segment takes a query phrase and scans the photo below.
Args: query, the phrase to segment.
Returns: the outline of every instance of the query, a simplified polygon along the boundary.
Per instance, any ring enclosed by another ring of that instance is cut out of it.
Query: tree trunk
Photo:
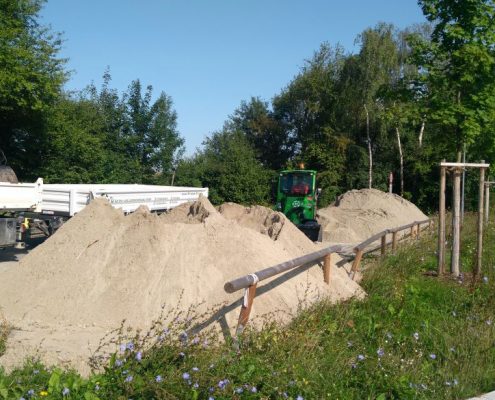
[[[364,107],[366,115],[366,123],[367,141],[368,145],[369,161],[369,189],[373,188],[372,187],[372,170],[373,166],[372,151],[370,135],[370,125],[368,108],[367,107],[364,103]]]
[[[403,159],[403,155],[400,137],[400,132],[398,127],[396,127],[397,142],[398,144],[400,160],[400,194],[402,198],[404,195],[404,180]]]
[[[422,147],[422,143],[423,137],[425,126],[425,119],[423,119],[422,122],[419,134],[419,145],[420,149]]]

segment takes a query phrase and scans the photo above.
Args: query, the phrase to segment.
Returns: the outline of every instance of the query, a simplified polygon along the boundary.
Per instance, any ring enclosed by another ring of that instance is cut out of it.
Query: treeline
[[[495,7],[492,0],[419,0],[420,5],[429,23],[402,30],[383,23],[363,31],[357,39],[360,49],[356,54],[348,54],[340,47],[324,43],[304,65],[300,72],[270,101],[254,98],[242,102],[219,131],[213,133],[192,157],[183,158],[183,141],[176,129],[176,115],[169,97],[162,94],[152,103],[152,88],[143,89],[137,79],[122,96],[109,87],[111,75],[105,74],[103,88],[91,87],[70,96],[61,89],[65,79],[64,61],[57,58],[60,41],[35,23],[41,0],[13,1],[0,0],[2,6],[0,98],[1,147],[23,180],[42,176],[51,182],[136,182],[169,183],[174,175],[177,185],[209,186],[212,202],[272,203],[272,183],[279,170],[296,167],[301,162],[318,172],[318,184],[323,190],[321,205],[327,204],[349,189],[372,187],[386,191],[389,172],[394,174],[394,191],[431,210],[436,207],[438,187],[438,162],[444,158],[454,161],[465,148],[468,160],[494,160],[495,143]],[[476,177],[469,177],[467,186],[468,198],[476,198]]]

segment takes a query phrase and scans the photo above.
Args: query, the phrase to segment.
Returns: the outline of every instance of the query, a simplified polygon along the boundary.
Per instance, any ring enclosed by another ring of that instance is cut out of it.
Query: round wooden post
[[[445,273],[445,218],[446,220],[445,211],[445,199],[446,177],[446,167],[440,167],[440,183],[439,206],[439,218],[438,231],[439,229],[438,238],[438,274],[441,275]],[[445,163],[445,159],[441,161]]]
[[[242,304],[236,331],[237,336],[241,335],[245,328],[249,320],[250,314],[252,307],[253,302],[256,294],[256,290],[257,284],[255,283],[247,288],[247,298],[245,297]]]
[[[354,279],[356,273],[359,267],[363,254],[363,250],[358,250],[356,253],[352,266],[351,270],[352,274],[352,279]]]
[[[330,283],[331,265],[331,253],[330,253],[326,255],[323,260],[324,260],[323,272],[324,274],[324,281],[327,285],[328,284]]]
[[[416,239],[419,239],[420,237],[420,232],[421,230],[419,222],[416,226]]]
[[[386,252],[386,232],[381,238],[381,257],[383,258],[385,256]]]
[[[485,183],[485,204],[484,208],[485,224],[486,226],[489,222],[489,210],[490,204],[489,206],[490,188],[490,183]]]
[[[397,233],[395,230],[392,234],[392,250],[395,254],[395,252],[397,248]]]
[[[454,171],[454,185],[453,196],[454,200],[453,209],[453,232],[452,249],[451,272],[455,277],[458,277],[460,273],[459,259],[460,245],[460,200],[461,192],[460,188],[461,176],[461,168],[456,167]]]
[[[482,265],[482,258],[483,224],[483,214],[484,198],[484,194],[485,168],[481,167],[480,170],[479,195],[478,214],[478,220],[477,243],[477,261],[475,273],[478,277],[481,273]],[[484,160],[481,162],[484,163]]]

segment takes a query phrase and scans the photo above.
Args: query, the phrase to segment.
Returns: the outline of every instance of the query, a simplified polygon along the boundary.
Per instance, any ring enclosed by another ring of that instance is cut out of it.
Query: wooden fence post
[[[247,288],[247,299],[246,296],[243,299],[237,327],[236,332],[237,336],[241,335],[245,328],[248,322],[252,307],[253,302],[256,294],[256,290],[257,284],[255,283]]]
[[[477,246],[477,263],[475,273],[477,277],[481,274],[482,264],[482,256],[483,234],[483,218],[484,194],[485,168],[481,167],[480,170],[479,195],[478,215]],[[484,159],[480,162],[484,163]]]
[[[353,275],[352,274],[352,278],[354,281],[355,274],[357,271],[359,267],[363,254],[363,250],[359,249],[356,253],[352,266],[351,271]]]
[[[420,232],[421,230],[419,222],[416,226],[416,239],[419,239],[420,237]]]
[[[331,252],[324,257],[324,267],[323,265],[324,281],[327,285],[328,284],[330,283],[331,263]]]
[[[397,248],[397,231],[394,231],[392,234],[392,250],[395,254],[395,252]]]
[[[438,227],[439,231],[438,236],[438,275],[441,275],[445,273],[445,208],[445,199],[446,177],[446,167],[440,166],[440,183],[439,206],[439,222]],[[445,163],[445,159],[441,161]]]
[[[461,168],[455,167],[454,171],[453,200],[454,198],[453,211],[453,230],[452,249],[451,272],[457,278],[460,274],[459,258],[460,246],[460,198],[461,194],[460,190],[461,172]]]
[[[385,232],[384,234],[381,238],[381,257],[384,257],[386,253],[386,238],[387,234]]]

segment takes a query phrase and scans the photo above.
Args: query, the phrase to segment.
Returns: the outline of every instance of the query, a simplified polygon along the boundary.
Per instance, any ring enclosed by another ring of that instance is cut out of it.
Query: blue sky
[[[392,23],[400,28],[425,21],[416,0],[309,0],[303,1],[283,0],[189,0],[48,0],[41,14],[43,23],[50,24],[54,31],[62,32],[65,40],[61,56],[69,58],[68,67],[73,73],[66,89],[81,89],[93,81],[99,87],[103,73],[109,65],[112,78],[111,86],[123,92],[132,80],[139,78],[143,85],[153,85],[155,95],[162,91],[172,97],[178,116],[178,129],[186,140],[187,153],[191,155],[209,133],[221,128],[224,122],[243,100],[256,96],[268,101],[283,89],[298,72],[303,64],[325,40],[333,45],[339,43],[349,52],[356,52],[355,38],[361,31],[382,21]]]

